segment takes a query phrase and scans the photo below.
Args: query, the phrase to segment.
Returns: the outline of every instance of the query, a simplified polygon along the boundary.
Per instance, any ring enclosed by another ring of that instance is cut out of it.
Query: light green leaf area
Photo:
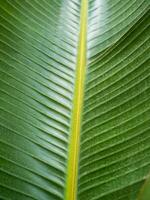
[[[0,200],[132,200],[137,200],[139,192],[150,170],[150,64],[149,60],[150,54],[149,0],[24,0],[0,0],[0,7]],[[77,73],[81,68],[84,83],[80,85]],[[76,177],[75,189],[68,181],[68,177]],[[78,172],[71,170],[71,159],[76,163]],[[67,198],[64,194],[70,190],[74,193],[72,199]],[[81,125],[79,131],[72,131],[77,122]],[[86,61],[79,63],[79,59],[83,60],[79,54],[86,56]],[[83,4],[87,8],[88,18],[84,19],[86,9],[82,8]],[[80,109],[76,118],[73,114],[76,108]],[[77,135],[80,141],[71,142]],[[87,22],[86,30],[80,26]],[[86,42],[86,46],[81,45],[83,38]],[[80,92],[82,97],[75,101]],[[87,70],[82,70],[83,66]]]
[[[138,199],[139,200],[149,200],[150,196],[150,178],[148,177],[142,187],[139,194]]]

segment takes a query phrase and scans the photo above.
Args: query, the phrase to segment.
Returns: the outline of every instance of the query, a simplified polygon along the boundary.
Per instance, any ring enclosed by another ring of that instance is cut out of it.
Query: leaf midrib
[[[65,199],[68,200],[76,200],[77,196],[77,192],[78,172],[78,166],[79,152],[80,144],[79,146],[80,138],[81,121],[82,115],[82,110],[84,91],[84,87],[86,68],[86,45],[87,25],[87,19],[88,1],[86,0],[82,0],[81,4],[80,21],[80,31],[78,47],[77,63],[76,70],[75,86],[74,90],[74,94],[73,105],[71,122],[70,135],[69,143],[68,156],[68,167],[67,171],[66,184]]]

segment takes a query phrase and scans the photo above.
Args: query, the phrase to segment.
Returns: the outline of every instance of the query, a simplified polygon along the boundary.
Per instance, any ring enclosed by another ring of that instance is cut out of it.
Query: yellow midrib
[[[70,136],[68,164],[66,188],[65,200],[76,200],[77,188],[78,165],[79,153],[79,147],[81,123],[81,117],[83,100],[84,88],[84,82],[86,70],[86,46],[87,18],[88,0],[82,0],[81,4],[80,31],[78,48],[77,67],[76,74],[75,87],[73,105],[72,115],[71,126]]]

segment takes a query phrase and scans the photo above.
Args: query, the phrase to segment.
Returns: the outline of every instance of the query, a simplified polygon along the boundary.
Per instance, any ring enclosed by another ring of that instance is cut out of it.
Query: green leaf
[[[149,49],[150,40],[149,15],[149,0],[128,0],[124,1],[116,0],[7,0],[0,0],[0,7],[0,199],[5,200],[77,200],[137,200],[140,189],[150,170],[150,139],[149,135],[150,129],[150,92]]]
[[[142,187],[139,194],[138,199],[139,200],[149,200],[150,196],[150,178],[148,177]]]

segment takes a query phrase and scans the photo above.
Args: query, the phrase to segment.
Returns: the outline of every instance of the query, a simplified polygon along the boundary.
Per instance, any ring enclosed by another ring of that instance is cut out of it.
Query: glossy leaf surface
[[[150,43],[149,12],[149,0],[127,0],[123,1],[117,0],[83,0],[88,6],[88,14],[86,32],[83,30],[87,38],[84,52],[80,51],[82,15],[81,0],[0,0],[0,7],[0,199],[9,200],[61,200],[65,199],[68,172],[69,158],[72,124],[79,123],[72,116],[74,105],[74,98],[82,89],[84,97],[79,113],[81,121],[81,130],[78,134],[80,141],[77,145],[79,153],[78,176],[77,190],[73,189],[78,200],[136,200],[141,186],[150,170],[150,90],[149,49]],[[83,67],[78,65],[79,53],[83,53],[86,57],[86,70],[83,74],[84,78],[84,87],[75,92],[75,88],[79,83],[76,71]],[[76,173],[72,169],[71,177]],[[74,157],[77,152],[70,153]]]

